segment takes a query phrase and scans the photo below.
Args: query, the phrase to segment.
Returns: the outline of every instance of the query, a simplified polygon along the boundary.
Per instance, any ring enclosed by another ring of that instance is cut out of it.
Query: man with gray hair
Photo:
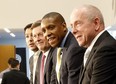
[[[72,31],[74,35],[80,46],[87,48],[87,49],[84,55],[84,59],[82,71],[81,71],[79,79],[79,84],[116,84],[116,41],[105,29],[105,27],[103,17],[100,11],[97,7],[90,5],[84,5],[77,9],[74,9],[72,13],[70,18],[70,22],[72,27]]]

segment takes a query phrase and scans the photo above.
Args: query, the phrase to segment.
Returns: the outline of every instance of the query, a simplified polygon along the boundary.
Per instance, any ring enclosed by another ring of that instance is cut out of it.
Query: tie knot
[[[61,51],[62,53],[62,48],[60,47],[58,48],[57,49],[57,56],[62,54]]]
[[[43,54],[42,56],[42,60],[44,60],[46,56]]]

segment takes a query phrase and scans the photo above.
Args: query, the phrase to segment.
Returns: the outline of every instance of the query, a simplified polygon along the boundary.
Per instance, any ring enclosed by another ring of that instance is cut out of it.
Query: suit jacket
[[[88,58],[85,66],[83,70],[82,71],[81,76],[80,74],[79,84],[116,84],[116,41],[106,30],[97,40],[92,49]]]
[[[52,62],[53,58],[53,55],[55,48],[51,48],[48,55],[44,69],[44,84],[50,84],[51,78],[51,74],[53,66],[53,60]]]
[[[30,84],[28,77],[22,72],[21,72],[17,70],[11,70],[11,71],[4,73],[2,80],[2,83],[0,84]]]
[[[29,60],[30,70],[30,84],[33,84],[33,58],[34,59],[33,55],[32,55]],[[34,84],[37,84],[39,77],[38,79],[39,75],[38,77],[39,73],[39,67],[38,62],[40,62],[39,59],[41,59],[41,56],[39,56],[40,54],[41,54],[39,50],[38,53],[38,54],[39,57],[38,57],[36,69],[35,76],[35,83]]]
[[[29,60],[30,70],[30,84],[33,84],[33,55],[32,55]]]
[[[40,68],[42,55],[42,52],[40,52],[38,60],[37,64],[38,62],[38,64],[36,68],[37,68],[36,73],[35,80],[35,84],[40,84]]]
[[[60,84],[76,84],[78,83],[79,75],[81,67],[83,61],[83,57],[84,55],[85,49],[79,46],[75,38],[71,32],[68,34],[68,35],[65,43],[63,49],[62,61],[60,71]],[[51,81],[52,83],[50,84],[57,84],[56,79],[57,79],[55,70],[56,64],[56,57],[55,55],[53,60],[54,66],[54,70],[52,72],[52,77]]]
[[[45,66],[44,67],[44,84],[50,84],[51,76],[52,69],[53,61],[52,63],[53,56],[54,48],[51,48],[49,52],[47,57]],[[37,83],[34,84],[40,84],[40,69],[42,56],[42,52],[41,51],[38,61],[38,68],[37,66],[38,69],[37,74],[38,72],[37,79]]]

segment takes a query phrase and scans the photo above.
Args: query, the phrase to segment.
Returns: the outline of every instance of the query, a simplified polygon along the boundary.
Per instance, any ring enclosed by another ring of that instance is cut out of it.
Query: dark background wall
[[[18,56],[19,57],[15,57],[20,60],[21,60],[20,66],[20,70],[25,73],[27,73],[26,70],[27,72],[26,67],[26,48],[16,48],[16,53]]]

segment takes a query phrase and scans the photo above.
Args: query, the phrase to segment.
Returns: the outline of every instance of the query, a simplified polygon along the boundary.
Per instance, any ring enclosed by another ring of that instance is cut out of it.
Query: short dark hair
[[[53,18],[57,20],[59,22],[67,24],[66,23],[64,18],[60,13],[56,12],[51,12],[47,13],[45,16],[43,16],[42,20],[48,18]]]
[[[8,64],[11,65],[11,68],[15,68],[18,64],[19,66],[19,61],[14,58],[9,58],[8,60]]]
[[[25,33],[26,29],[30,29],[33,23],[29,23],[31,24],[28,24],[24,27],[24,31]]]
[[[41,25],[41,20],[37,20],[39,21],[34,22],[31,27],[31,29],[32,29]]]

